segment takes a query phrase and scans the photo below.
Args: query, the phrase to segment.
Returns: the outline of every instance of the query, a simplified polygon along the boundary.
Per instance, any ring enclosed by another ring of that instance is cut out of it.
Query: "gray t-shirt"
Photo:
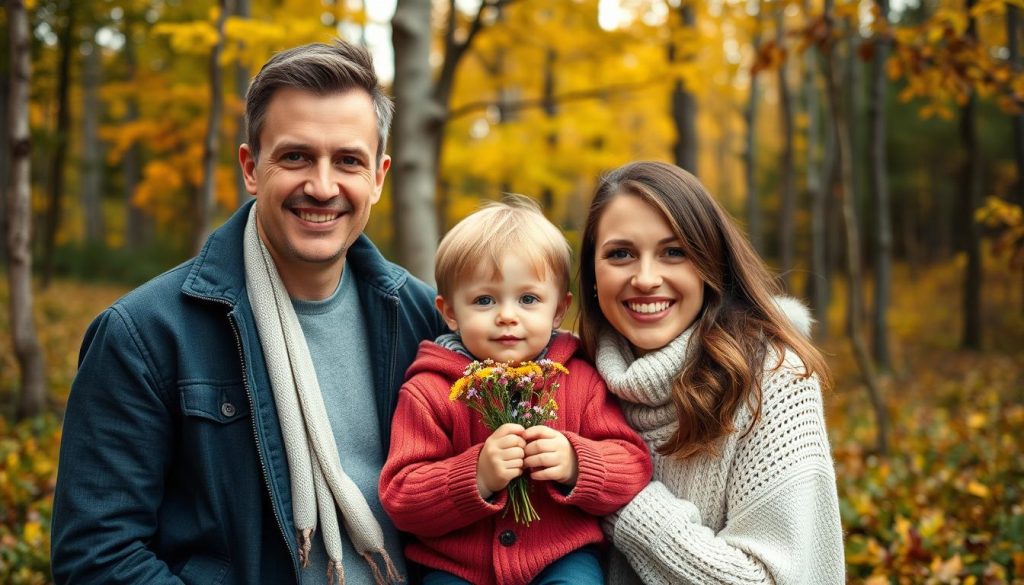
[[[371,365],[365,321],[353,275],[350,270],[345,270],[338,288],[331,297],[321,301],[292,301],[310,352],[344,471],[360,489],[383,530],[387,549],[399,570],[405,574],[402,550],[396,530],[381,506],[378,495],[378,481],[386,456],[381,439]],[[342,530],[343,560],[345,582],[353,585],[374,582],[370,567],[354,548],[339,517]],[[327,555],[319,529],[315,534],[309,565],[302,572],[302,585],[326,584]]]

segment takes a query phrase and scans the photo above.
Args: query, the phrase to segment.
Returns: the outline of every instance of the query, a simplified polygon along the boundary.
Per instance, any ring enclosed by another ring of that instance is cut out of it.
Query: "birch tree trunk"
[[[889,344],[888,312],[890,299],[893,234],[888,186],[886,138],[887,134],[886,105],[887,84],[886,77],[886,63],[890,50],[890,41],[884,32],[876,37],[869,110],[870,152],[869,171],[875,210],[875,288],[873,314],[873,353],[875,362],[883,372],[892,368]],[[875,0],[882,18],[888,23],[889,0]]]
[[[961,111],[960,129],[962,145],[965,154],[960,209],[957,222],[962,230],[962,241],[967,257],[967,263],[963,284],[963,324],[961,346],[966,349],[981,350],[981,289],[983,273],[981,263],[980,240],[980,226],[973,218],[981,198],[981,165],[976,123],[977,97],[973,91]],[[977,23],[974,17],[970,15],[966,35],[969,41],[977,42]],[[967,0],[966,9],[969,14],[977,0]]]
[[[791,276],[795,266],[795,225],[794,128],[791,97],[789,87],[787,60],[785,53],[785,7],[779,7],[776,12],[776,42],[778,47],[784,51],[782,60],[779,66],[777,80],[778,84],[781,131],[783,139],[783,146],[780,163],[780,206],[778,227],[780,272],[781,279],[787,291],[792,291]]]
[[[45,227],[42,288],[47,288],[53,276],[56,241],[61,222],[65,174],[65,164],[70,132],[69,91],[71,86],[70,71],[75,48],[76,4],[69,1],[65,6],[64,26],[59,36],[60,51],[57,86],[57,117],[55,143],[51,167],[51,181]]]
[[[862,278],[859,233],[853,195],[853,171],[850,132],[847,119],[840,102],[840,85],[837,73],[837,62],[839,58],[833,39],[829,45],[830,49],[825,60],[825,72],[829,109],[836,137],[836,160],[839,170],[839,180],[836,186],[836,197],[841,201],[846,238],[846,262],[848,285],[847,327],[855,358],[867,388],[870,400],[875,413],[877,429],[876,440],[876,451],[883,455],[888,454],[888,440],[889,428],[888,417],[872,362],[863,338],[862,327],[863,317]],[[833,25],[833,0],[826,0],[824,13],[829,30]]]
[[[207,128],[204,140],[203,163],[203,181],[198,202],[193,247],[197,253],[201,250],[212,229],[211,225],[216,211],[216,172],[220,143],[219,136],[221,121],[223,114],[223,85],[221,69],[219,62],[224,43],[224,25],[227,15],[232,11],[231,0],[219,0],[219,11],[216,24],[217,40],[212,48],[209,63],[210,97],[210,108]]]
[[[98,135],[99,120],[102,106],[99,97],[99,90],[102,65],[102,50],[99,44],[93,42],[89,44],[91,49],[85,60],[85,69],[83,77],[83,102],[82,157],[83,175],[81,191],[81,199],[85,224],[85,233],[87,241],[93,244],[101,244],[104,239],[104,225],[102,208],[101,185],[104,166],[102,148]]]
[[[677,80],[674,85],[672,96],[672,116],[677,134],[677,140],[674,146],[674,156],[676,165],[694,174],[699,176],[697,155],[698,151],[698,137],[696,127],[697,108],[695,95],[684,84],[681,80]],[[683,27],[696,33],[696,20],[693,0],[684,0],[679,7],[679,11]],[[673,43],[669,43],[668,56],[670,63],[674,63],[678,57],[677,53],[678,47]]]
[[[31,417],[42,412],[46,396],[44,359],[35,328],[33,310],[31,240],[31,189],[30,182],[31,140],[29,124],[29,100],[31,77],[30,35],[28,18],[23,0],[6,0],[6,13],[10,46],[10,57],[9,140],[11,158],[7,221],[7,251],[10,311],[9,316],[14,349],[21,375],[17,418]]]
[[[437,101],[429,60],[431,40],[431,0],[398,0],[392,23],[395,58],[395,79],[393,88],[396,104],[391,145],[393,159],[391,177],[393,204],[393,222],[398,262],[423,281],[434,284],[433,258],[438,239],[437,220],[434,207],[437,177],[439,167],[436,159],[443,132],[444,111]]]

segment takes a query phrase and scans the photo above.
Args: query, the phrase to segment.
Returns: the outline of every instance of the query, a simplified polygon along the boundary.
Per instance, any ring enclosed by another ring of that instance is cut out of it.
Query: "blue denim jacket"
[[[185,583],[222,584],[298,582],[299,566],[293,523],[288,466],[266,366],[246,292],[241,242],[250,202],[211,236],[198,256],[137,288],[97,317],[85,335],[65,417],[53,513],[52,566],[56,583]],[[390,438],[390,422],[405,369],[413,361],[419,341],[439,335],[444,325],[434,306],[434,291],[380,255],[369,239],[363,236],[347,251],[346,265],[357,277],[370,343],[366,350],[372,363],[383,441]]]

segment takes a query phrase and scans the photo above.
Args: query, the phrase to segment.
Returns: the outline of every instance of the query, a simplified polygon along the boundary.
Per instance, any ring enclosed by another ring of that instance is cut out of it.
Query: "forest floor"
[[[891,423],[889,456],[875,454],[875,423],[867,395],[843,332],[843,286],[835,286],[828,321],[831,337],[822,343],[834,376],[834,386],[825,393],[826,416],[835,459],[842,518],[846,536],[847,570],[850,583],[1024,583],[1024,451],[1018,445],[1024,420],[1024,274],[1010,274],[1002,263],[987,266],[983,314],[985,349],[979,352],[959,350],[962,267],[952,263],[911,272],[905,265],[896,268],[890,321],[894,369],[882,378],[881,386]],[[81,338],[91,319],[127,290],[123,287],[58,281],[36,297],[36,322],[46,357],[52,414],[12,425],[17,372],[9,335],[6,278],[0,283],[0,426],[0,583],[21,585],[49,583],[49,524],[60,437],[59,416],[75,371]]]

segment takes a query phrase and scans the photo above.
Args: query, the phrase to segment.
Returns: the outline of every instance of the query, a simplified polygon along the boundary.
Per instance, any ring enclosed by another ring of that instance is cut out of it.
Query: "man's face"
[[[249,145],[242,145],[239,154],[247,191],[256,197],[258,232],[273,257],[278,271],[289,290],[314,274],[341,272],[347,250],[365,228],[372,206],[379,200],[385,175],[390,165],[390,158],[385,155],[379,165],[375,156],[378,143],[375,112],[369,94],[359,89],[323,95],[286,87],[275,92],[268,106],[261,134],[259,160],[254,159]]]

